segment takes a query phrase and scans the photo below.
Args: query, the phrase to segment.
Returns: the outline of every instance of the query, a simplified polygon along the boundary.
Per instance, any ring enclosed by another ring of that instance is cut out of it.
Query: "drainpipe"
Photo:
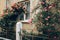
[[[7,8],[7,1],[9,0],[6,0],[6,10]]]

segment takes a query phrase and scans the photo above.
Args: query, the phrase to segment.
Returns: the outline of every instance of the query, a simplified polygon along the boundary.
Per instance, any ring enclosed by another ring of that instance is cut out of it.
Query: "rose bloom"
[[[4,13],[2,13],[1,15],[3,18],[4,14]]]
[[[28,23],[32,23],[33,18],[32,20],[32,18],[28,20]]]
[[[51,6],[48,7],[49,9],[53,7]]]
[[[43,2],[41,2],[41,4],[46,4]]]
[[[49,18],[50,18],[50,16],[46,17]]]
[[[48,11],[48,8],[46,7],[43,9],[46,11]]]
[[[45,20],[48,20],[48,18],[45,18]]]

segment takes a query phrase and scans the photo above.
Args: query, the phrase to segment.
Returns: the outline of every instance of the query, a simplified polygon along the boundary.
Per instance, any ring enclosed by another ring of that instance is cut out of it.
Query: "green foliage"
[[[0,26],[5,29],[9,28],[9,27],[13,27],[16,24],[17,21],[16,21],[16,19],[14,19],[15,16],[15,14],[7,14],[7,15],[4,15],[2,19],[0,19]],[[12,20],[11,18],[13,18]],[[13,19],[14,19],[14,20]]]
[[[60,18],[60,13],[59,13],[57,8],[56,7],[58,6],[54,4],[55,3],[54,1],[53,5],[52,4],[47,4],[44,0],[43,2],[46,4],[41,4],[41,5],[43,9],[41,13],[40,11],[37,15],[36,13],[34,17],[33,23],[35,23],[37,28],[38,32],[42,31],[44,33],[42,34],[48,35],[49,38],[53,38],[50,40],[54,39],[54,35],[55,36],[58,38],[60,35],[60,30],[58,30],[57,31],[57,27],[60,29],[60,20],[59,22]],[[49,10],[49,6],[51,5],[52,5],[52,6],[56,8],[57,11],[56,10],[53,14],[50,10],[51,8]],[[56,4],[58,4],[57,2]],[[58,24],[59,25],[57,25],[57,24]],[[42,27],[42,28],[41,29],[41,27]]]

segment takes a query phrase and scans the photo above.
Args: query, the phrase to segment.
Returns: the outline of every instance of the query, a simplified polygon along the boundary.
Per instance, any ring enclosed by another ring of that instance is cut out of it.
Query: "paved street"
[[[0,40],[10,40],[12,39],[8,39],[6,38],[0,37]]]

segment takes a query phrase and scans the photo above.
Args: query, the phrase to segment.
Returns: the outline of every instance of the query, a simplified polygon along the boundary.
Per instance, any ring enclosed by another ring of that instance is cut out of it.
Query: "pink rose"
[[[0,15],[3,17],[4,15],[5,14]]]
[[[40,4],[41,4],[41,2],[37,3]]]
[[[48,18],[45,18],[45,20],[48,20]]]
[[[45,25],[50,25],[48,23]]]
[[[53,37],[56,38],[56,36]]]
[[[48,11],[48,8],[46,7],[43,9],[46,11]]]
[[[32,23],[33,18],[32,20],[32,18],[28,20],[28,23]]]
[[[41,4],[46,4],[43,2],[41,2]]]
[[[51,6],[48,7],[49,9],[53,7]]]
[[[55,24],[52,24],[52,26],[55,26]]]
[[[50,18],[50,16],[46,17],[49,18]]]
[[[40,16],[41,17],[43,17],[42,13]]]
[[[27,9],[26,6],[23,6],[23,9]]]

